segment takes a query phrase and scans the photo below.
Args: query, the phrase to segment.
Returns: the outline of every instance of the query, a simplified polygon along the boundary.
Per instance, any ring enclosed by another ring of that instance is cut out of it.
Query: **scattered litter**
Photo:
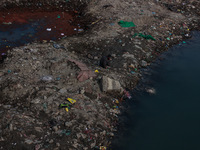
[[[64,49],[66,48],[62,45],[60,45],[56,43],[54,43],[53,46],[54,48],[58,49],[62,48]]]
[[[75,32],[77,29],[78,28],[74,28]]]
[[[11,73],[13,71],[9,70],[8,69],[8,73]]]
[[[70,61],[75,63],[81,70],[77,77],[77,79],[81,82],[86,80],[90,78],[91,77],[95,77],[96,76],[94,72],[89,69],[86,65],[82,63],[72,59],[67,59]]]
[[[71,98],[67,98],[68,101],[72,104],[76,103],[76,100],[75,100]]]
[[[132,22],[121,21],[123,20],[119,21],[118,24],[122,27],[135,27],[136,25]]]
[[[70,130],[63,129],[65,130],[62,130],[61,134],[63,134],[67,136],[68,136],[72,133],[71,132]]]
[[[47,104],[45,103],[43,103],[43,107],[46,111],[47,109]]]
[[[116,24],[114,23],[110,23],[111,26],[114,26]]]
[[[51,28],[48,28],[45,30],[50,31],[51,31]]]
[[[57,77],[56,80],[58,81],[62,78],[59,77]]]
[[[65,103],[61,104],[60,103],[59,108],[69,108],[70,110],[70,105]]]
[[[104,146],[100,146],[100,150],[105,150],[108,149]]]
[[[187,42],[183,41],[183,45],[184,44]]]
[[[134,37],[138,36],[148,40],[150,39],[155,41],[157,39],[155,39],[150,35],[145,35],[141,33],[136,33],[132,36]]]
[[[113,102],[117,104],[119,104],[119,100],[117,99],[113,99]]]
[[[101,19],[97,20],[96,21],[91,23],[93,25],[99,22],[100,20]]]
[[[95,73],[99,73],[99,71],[97,70],[95,70]]]
[[[85,31],[82,29],[78,29],[79,32]]]
[[[120,107],[116,106],[113,106],[114,109],[118,109]]]
[[[59,16],[58,14],[57,18],[61,18],[60,14]]]
[[[61,33],[62,36],[64,36],[64,33]]]
[[[133,71],[131,71],[131,74],[135,74],[135,72]]]
[[[41,79],[41,80],[46,81],[51,81],[53,79],[52,76],[43,76]]]
[[[3,24],[8,25],[12,24],[12,22],[3,22]]]

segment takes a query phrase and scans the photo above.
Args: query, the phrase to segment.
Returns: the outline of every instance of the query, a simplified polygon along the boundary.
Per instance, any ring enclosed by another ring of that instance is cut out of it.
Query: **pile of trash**
[[[131,94],[123,88],[134,88],[141,77],[141,68],[145,68],[163,52],[173,45],[178,44],[182,45],[186,44],[185,39],[190,38],[190,31],[197,28],[199,24],[199,9],[200,3],[196,1],[177,3],[166,1],[124,1],[123,4],[120,0],[84,1],[75,0],[73,5],[82,4],[86,4],[84,11],[78,14],[92,14],[95,20],[87,25],[90,30],[82,34],[64,38],[58,42],[52,41],[40,43],[36,42],[9,50],[8,54],[0,68],[0,143],[1,141],[0,149],[33,149],[37,150],[44,149],[107,149],[117,129],[119,117],[121,113],[121,104],[126,100],[131,100]],[[106,68],[99,67],[99,60],[108,54],[112,56],[110,67]],[[44,32],[52,32],[53,27],[47,27]],[[64,3],[73,4],[73,1],[63,1]],[[59,13],[56,19],[58,20],[63,16]],[[149,93],[156,93],[151,89],[147,89]]]

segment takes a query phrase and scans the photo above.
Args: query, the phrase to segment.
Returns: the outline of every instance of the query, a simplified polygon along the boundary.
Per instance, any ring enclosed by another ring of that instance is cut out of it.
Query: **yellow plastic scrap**
[[[103,146],[100,146],[100,150],[106,150],[107,148]]]
[[[97,70],[95,70],[95,73],[99,73],[99,71]]]
[[[65,110],[68,112],[69,110],[66,106]]]
[[[98,23],[96,22],[101,21],[99,20],[101,19],[97,20],[96,21],[91,23],[92,25]]]
[[[119,104],[119,100],[116,99],[115,102],[117,104]]]
[[[76,103],[76,100],[75,100],[71,98],[67,98],[68,101],[72,104]]]

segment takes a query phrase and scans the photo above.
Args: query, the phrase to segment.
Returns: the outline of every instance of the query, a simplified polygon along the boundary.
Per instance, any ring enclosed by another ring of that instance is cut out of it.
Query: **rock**
[[[0,77],[4,75],[4,73],[2,72],[0,72]]]
[[[85,92],[85,88],[83,87],[79,89],[79,93],[82,94],[86,93]]]
[[[142,60],[141,62],[141,66],[144,67],[146,67],[148,65],[146,61]]]
[[[68,91],[64,88],[63,88],[59,90],[59,93],[63,94],[67,92]]]
[[[3,108],[8,109],[12,108],[11,107],[11,105],[3,105]]]
[[[126,58],[130,58],[135,59],[135,56],[132,54],[126,54],[128,53],[122,55],[122,57]]]
[[[110,55],[114,58],[116,58],[116,54],[112,54]]]
[[[135,46],[136,48],[142,50],[142,48],[140,46],[136,45]]]
[[[124,63],[123,66],[125,68],[127,68],[127,63]]]
[[[34,99],[30,102],[32,103],[37,104],[39,104],[41,100],[39,99]]]
[[[56,143],[56,146],[59,147],[60,147],[60,143]]]
[[[54,140],[52,138],[49,142],[50,144],[54,142]]]
[[[114,132],[113,134],[111,131],[110,136],[114,136]]]
[[[32,145],[33,141],[29,139],[25,139],[25,143],[30,145],[31,143]]]
[[[80,140],[81,135],[82,134],[78,133],[76,135],[78,140],[79,138]]]
[[[105,131],[101,132],[102,133],[100,134],[105,136],[106,135],[106,131],[104,130]]]
[[[94,60],[98,60],[99,59],[96,55],[94,58]]]
[[[105,76],[103,76],[101,82],[101,87],[103,92],[114,91],[121,91],[122,88],[120,82],[118,81]]]
[[[44,130],[40,127],[35,127],[35,130],[38,132],[42,132]]]
[[[87,136],[88,135],[82,134],[81,135],[84,140]]]
[[[91,143],[90,147],[91,145],[91,148],[94,148],[96,144],[97,143]]]
[[[12,123],[10,123],[9,128],[10,131],[13,131],[13,127]]]
[[[65,122],[65,126],[68,127],[72,126],[72,123],[70,122]]]
[[[58,127],[56,126],[55,125],[52,129],[56,132],[58,131]]]

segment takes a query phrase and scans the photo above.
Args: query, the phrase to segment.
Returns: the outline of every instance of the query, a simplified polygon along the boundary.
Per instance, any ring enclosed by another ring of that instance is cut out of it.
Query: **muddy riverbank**
[[[127,1],[116,0],[88,1],[78,0],[73,2],[65,1],[59,2],[49,1],[49,5],[54,5],[59,9],[62,5],[62,9],[68,10],[70,8],[75,11],[86,21],[89,16],[87,23],[87,30],[78,35],[67,37],[55,42],[53,41],[41,43],[35,42],[19,47],[14,48],[8,51],[8,56],[1,65],[0,76],[1,122],[0,129],[1,134],[0,141],[0,149],[6,149],[96,149],[102,148],[101,146],[109,147],[112,138],[117,130],[118,120],[118,115],[120,112],[120,100],[124,88],[133,89],[141,77],[140,69],[147,66],[161,53],[173,45],[180,42],[184,43],[184,39],[190,38],[190,31],[199,28],[199,1],[193,1],[188,2],[179,0],[175,2],[167,1]],[[101,57],[110,53],[113,58],[111,62],[111,68],[107,69],[100,68],[98,64]],[[124,28],[117,23],[121,20],[132,22],[137,26]],[[13,1],[11,1],[20,6],[25,5],[30,6],[32,2],[18,1]],[[66,98],[71,98],[77,101],[72,105]],[[38,1],[38,5],[44,5],[45,1]],[[2,5],[4,8],[11,7],[11,3],[6,5]],[[156,40],[145,38],[148,34]],[[60,104],[65,104],[65,108],[59,108]]]

